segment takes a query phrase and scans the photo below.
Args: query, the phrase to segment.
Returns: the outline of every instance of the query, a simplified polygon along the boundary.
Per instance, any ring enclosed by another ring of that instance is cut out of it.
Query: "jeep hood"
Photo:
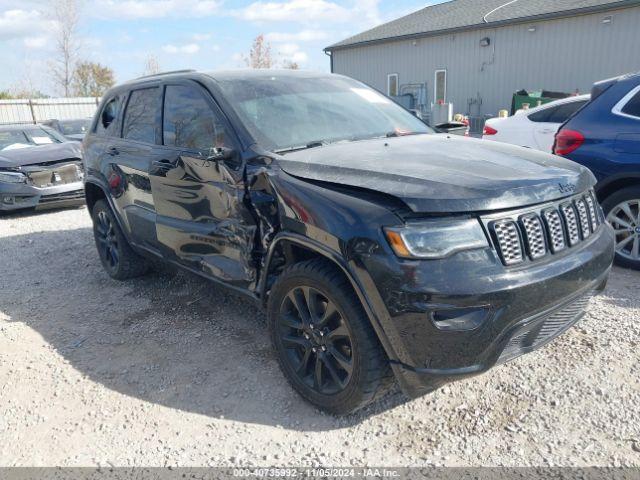
[[[414,212],[432,213],[475,212],[521,207],[559,199],[592,187],[596,180],[587,168],[565,159],[533,150],[500,143],[445,135],[417,135],[337,144],[289,153],[279,158],[278,163],[285,172],[299,178],[367,189],[395,196],[401,200]]]
[[[0,168],[9,168],[70,159],[76,159],[81,158],[81,144],[78,142],[70,141],[64,143],[52,144],[5,150],[0,150]]]

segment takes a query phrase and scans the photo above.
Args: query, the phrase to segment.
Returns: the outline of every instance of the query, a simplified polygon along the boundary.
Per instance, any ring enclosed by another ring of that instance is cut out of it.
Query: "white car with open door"
[[[553,147],[555,135],[562,124],[581,108],[590,101],[590,94],[570,97],[545,104],[529,110],[520,110],[510,117],[489,119],[485,124],[483,135],[483,139],[497,141],[535,149],[550,153]]]

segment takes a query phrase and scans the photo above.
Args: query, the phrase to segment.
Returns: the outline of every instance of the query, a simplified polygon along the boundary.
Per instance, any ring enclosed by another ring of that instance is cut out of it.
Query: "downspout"
[[[330,72],[333,73],[334,73],[334,63],[333,58],[332,51],[328,50],[324,50],[324,52],[330,59]]]

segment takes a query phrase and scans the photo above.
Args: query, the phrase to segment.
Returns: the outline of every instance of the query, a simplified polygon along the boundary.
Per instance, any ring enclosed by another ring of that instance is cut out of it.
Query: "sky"
[[[154,55],[163,71],[188,68],[203,70],[243,68],[245,59],[255,37],[263,33],[271,45],[274,57],[279,61],[289,60],[298,63],[302,69],[329,71],[329,60],[322,49],[342,39],[442,0],[164,0],[78,0],[81,5],[81,20],[78,33],[80,58],[101,63],[113,69],[119,83],[143,74],[148,57]],[[32,87],[50,95],[59,94],[50,78],[50,66],[55,54],[55,38],[56,24],[51,19],[51,0],[0,0],[0,90]]]

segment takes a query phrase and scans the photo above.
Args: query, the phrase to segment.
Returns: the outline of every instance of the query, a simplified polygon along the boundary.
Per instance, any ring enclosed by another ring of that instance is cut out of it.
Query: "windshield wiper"
[[[321,147],[326,145],[330,142],[322,141],[312,141],[303,146],[299,146],[291,147],[283,149],[275,150],[275,153],[287,153],[314,148]]]

